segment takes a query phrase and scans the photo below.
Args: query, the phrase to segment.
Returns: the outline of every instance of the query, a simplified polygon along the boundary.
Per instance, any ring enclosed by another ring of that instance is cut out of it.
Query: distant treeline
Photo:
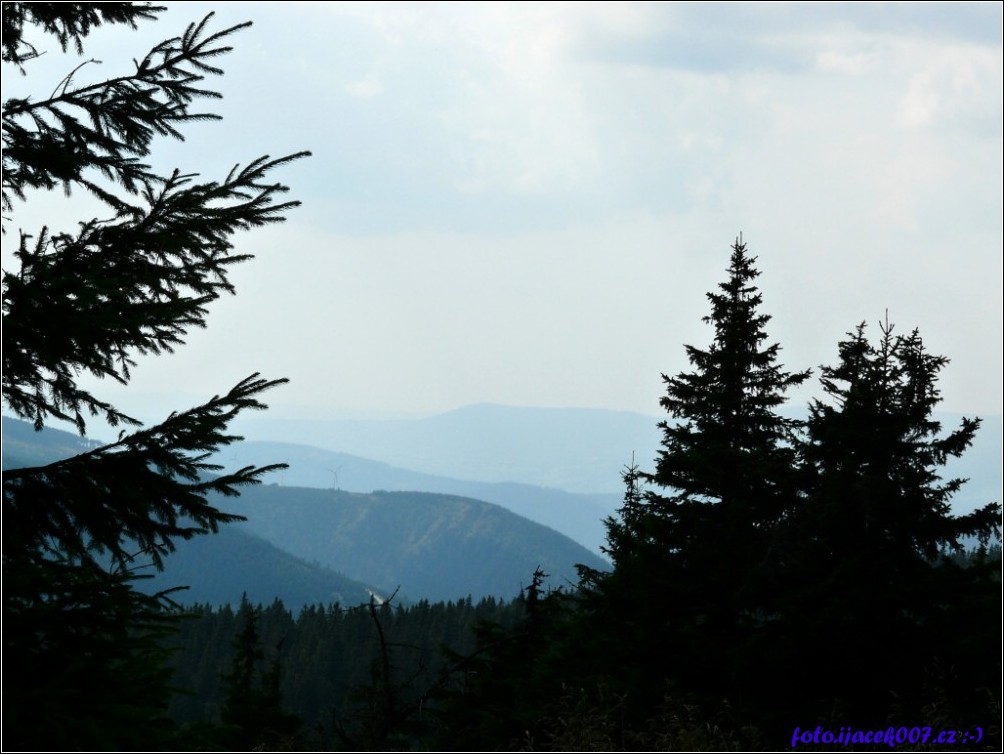
[[[526,609],[521,597],[507,602],[489,597],[474,603],[471,599],[433,603],[423,600],[408,607],[386,603],[348,607],[338,604],[305,607],[295,616],[278,600],[267,606],[253,606],[245,599],[238,608],[201,605],[185,609],[178,635],[169,642],[175,648],[173,685],[182,691],[171,699],[170,716],[175,722],[206,735],[204,742],[229,743],[220,737],[229,694],[236,692],[226,677],[250,648],[240,646],[241,637],[253,615],[257,643],[261,653],[249,682],[259,686],[270,671],[277,671],[279,691],[274,704],[298,719],[287,731],[249,730],[248,735],[288,747],[351,748],[376,745],[380,739],[414,728],[430,699],[456,675],[462,676],[462,658],[475,650],[475,628],[488,625],[506,631],[522,620]],[[396,708],[387,710],[388,691]]]

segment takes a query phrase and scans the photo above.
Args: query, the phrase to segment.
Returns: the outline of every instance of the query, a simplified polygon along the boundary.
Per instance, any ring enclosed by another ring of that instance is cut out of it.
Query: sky
[[[241,236],[236,247],[257,257],[233,271],[238,294],[213,303],[206,330],[193,332],[177,353],[141,360],[128,389],[84,379],[100,396],[150,421],[223,391],[253,372],[291,380],[266,398],[276,416],[421,416],[482,402],[527,406],[604,408],[658,414],[663,375],[687,370],[685,343],[703,347],[711,342],[706,294],[724,280],[731,245],[740,233],[757,259],[770,340],[782,344],[781,361],[791,371],[835,363],[838,341],[863,321],[874,335],[886,314],[902,333],[918,327],[929,351],[952,359],[941,378],[944,410],[969,414],[1002,412],[1002,5],[998,3],[208,3],[182,2],[138,30],[102,28],[90,37],[80,78],[123,74],[149,47],[215,10],[213,30],[250,20],[210,85],[225,96],[204,106],[225,118],[188,127],[185,142],[157,141],[151,163],[219,179],[236,163],[308,149],[314,154],[276,175],[303,204],[281,225]],[[9,228],[71,227],[96,211],[85,198],[42,195],[15,209]],[[78,62],[54,44],[24,79],[4,69],[4,86],[47,95]],[[814,379],[790,399],[798,405],[821,393]]]

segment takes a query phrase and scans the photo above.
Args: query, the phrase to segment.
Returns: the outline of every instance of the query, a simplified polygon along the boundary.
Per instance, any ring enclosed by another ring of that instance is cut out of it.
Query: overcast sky
[[[1000,3],[609,3],[567,4],[185,3],[134,33],[121,27],[96,33],[86,55],[99,58],[102,78],[124,73],[150,46],[214,9],[217,29],[248,19],[255,25],[234,38],[224,77],[211,82],[226,99],[210,104],[226,120],[191,127],[185,144],[159,144],[154,163],[221,178],[233,163],[310,148],[315,156],[277,175],[303,203],[283,226],[242,237],[238,248],[258,256],[233,274],[239,295],[215,303],[207,326],[175,354],[140,362],[130,395],[167,392],[207,398],[255,371],[292,382],[269,397],[279,416],[309,405],[316,412],[434,413],[481,401],[528,406],[582,406],[659,413],[660,375],[687,369],[683,344],[708,345],[706,293],[723,280],[732,242],[741,231],[758,261],[770,333],[792,371],[835,361],[837,340],[863,320],[876,327],[887,311],[900,330],[919,328],[930,350],[953,359],[941,381],[947,411],[997,413],[1002,411],[1002,7]],[[19,85],[47,95],[75,63],[52,52]],[[42,220],[67,228],[87,214],[53,217],[46,197],[14,213],[14,228]],[[100,395],[130,406],[125,394],[103,384]],[[158,413],[187,407],[176,395]],[[794,402],[819,392],[814,381]]]

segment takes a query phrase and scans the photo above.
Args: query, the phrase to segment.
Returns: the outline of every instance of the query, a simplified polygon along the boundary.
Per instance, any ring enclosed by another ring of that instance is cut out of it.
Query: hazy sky
[[[216,9],[215,29],[250,19],[255,25],[234,38],[224,77],[211,82],[226,98],[208,105],[226,120],[191,127],[185,144],[164,142],[155,150],[154,163],[221,178],[233,163],[310,148],[315,156],[277,175],[304,204],[283,226],[246,236],[238,247],[258,256],[233,274],[239,295],[216,302],[207,326],[174,355],[142,361],[129,393],[174,392],[207,398],[254,371],[292,381],[269,398],[279,415],[307,405],[334,411],[433,413],[480,401],[533,406],[586,406],[659,413],[660,375],[687,368],[683,344],[708,345],[706,293],[723,280],[731,243],[740,231],[758,258],[770,332],[790,370],[834,362],[837,341],[863,319],[875,326],[885,313],[903,330],[919,328],[930,350],[953,359],[941,382],[947,411],[998,413],[1002,411],[1002,7],[1000,3],[777,3],[571,4],[184,3],[136,33],[120,28],[96,33],[86,53],[103,61],[78,75],[109,77],[125,72],[151,45]],[[9,227],[29,229],[42,220],[65,229],[86,216],[86,199],[57,210],[46,196],[17,211]],[[5,69],[3,82],[47,95],[75,63],[49,44],[50,54],[20,83]],[[131,403],[104,384],[101,395]],[[176,397],[160,413],[187,407]]]

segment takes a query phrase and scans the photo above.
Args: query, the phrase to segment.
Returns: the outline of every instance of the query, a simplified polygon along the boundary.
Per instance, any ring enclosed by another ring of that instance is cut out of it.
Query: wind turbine
[[[340,487],[338,475],[338,471],[345,465],[341,463],[336,469],[332,469],[327,467],[324,467],[333,474],[333,480],[332,489],[333,491],[337,490],[340,491]]]

